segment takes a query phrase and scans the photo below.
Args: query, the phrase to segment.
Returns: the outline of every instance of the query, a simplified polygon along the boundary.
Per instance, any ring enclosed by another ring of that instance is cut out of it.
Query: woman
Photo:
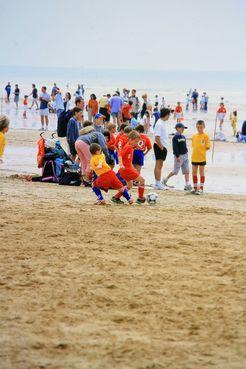
[[[152,109],[149,99],[148,101],[148,97],[147,94],[144,94],[142,95],[143,103],[141,111],[141,118],[143,118],[146,111],[147,111],[151,114]]]
[[[70,92],[67,92],[65,95],[64,108],[66,112],[69,110],[71,110],[72,103],[71,102],[71,96]]]
[[[90,121],[94,121],[94,118],[95,116],[98,112],[98,103],[95,94],[91,94],[90,97],[90,99],[87,105],[86,109],[88,113],[88,120]]]
[[[18,84],[15,85],[14,96],[14,101],[16,105],[16,109],[18,109],[18,104],[19,100],[20,90],[18,86]]]
[[[104,136],[101,132],[96,131],[92,126],[93,123],[89,121],[85,121],[83,126],[84,128],[80,131],[80,135],[75,143],[75,148],[81,163],[83,181],[86,186],[89,182],[90,174],[90,158],[91,160],[90,145],[93,143],[98,143],[102,148],[102,150],[107,157],[108,155],[108,151],[106,143]]]
[[[72,115],[74,115],[70,119],[67,126],[67,140],[71,157],[72,160],[75,161],[77,153],[75,147],[75,143],[78,137],[79,137],[79,133],[82,127],[83,122],[83,118],[82,109],[75,107],[72,111]]]

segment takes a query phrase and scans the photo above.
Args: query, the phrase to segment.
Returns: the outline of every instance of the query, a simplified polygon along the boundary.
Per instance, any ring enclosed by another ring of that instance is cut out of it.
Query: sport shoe
[[[192,190],[192,186],[189,184],[190,185],[185,185],[184,188],[185,191],[191,191]]]
[[[167,185],[167,181],[164,177],[162,180],[162,183],[165,187]]]
[[[111,201],[117,204],[124,204],[124,200],[123,202],[120,198],[117,198],[113,196],[111,199]]]
[[[128,199],[128,202],[131,206],[134,202],[134,199],[132,197],[129,201]]]
[[[162,184],[156,184],[154,187],[154,189],[159,190],[167,190],[168,188]]]
[[[97,200],[97,202],[93,205],[106,205],[106,201],[104,199],[102,200]]]
[[[144,196],[143,198],[138,198],[136,201],[137,204],[141,204],[145,203],[146,200]]]

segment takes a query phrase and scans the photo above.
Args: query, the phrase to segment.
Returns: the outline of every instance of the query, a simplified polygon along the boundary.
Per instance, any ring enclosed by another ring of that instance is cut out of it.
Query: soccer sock
[[[203,190],[205,181],[205,176],[201,176],[200,179],[200,189]]]
[[[97,187],[94,186],[92,189],[93,191],[96,195],[99,201],[102,201],[104,199],[102,195],[101,190]]]
[[[194,189],[197,190],[197,187],[198,179],[197,175],[193,175],[193,181]]]
[[[131,198],[131,197],[129,193],[127,188],[125,188],[122,194],[126,199],[128,202]]]
[[[143,198],[144,196],[144,186],[138,186],[138,196],[139,198]]]

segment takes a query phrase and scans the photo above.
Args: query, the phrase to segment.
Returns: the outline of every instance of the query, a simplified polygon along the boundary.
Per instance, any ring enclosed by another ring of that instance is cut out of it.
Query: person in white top
[[[161,176],[162,172],[163,164],[166,159],[169,141],[168,136],[167,123],[165,122],[169,119],[171,112],[169,109],[163,108],[160,112],[160,118],[156,123],[154,130],[154,135],[155,139],[154,144],[154,148],[155,158],[156,160],[154,172],[155,178],[155,189],[162,190],[166,189],[166,188],[161,182]]]

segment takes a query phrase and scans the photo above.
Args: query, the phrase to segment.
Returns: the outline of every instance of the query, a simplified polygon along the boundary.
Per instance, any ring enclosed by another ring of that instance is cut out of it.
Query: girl
[[[88,113],[88,120],[90,121],[94,121],[94,118],[95,116],[98,112],[98,103],[95,94],[91,94],[90,97],[90,99],[87,105],[86,109]]]
[[[237,130],[237,111],[233,111],[233,113],[231,113],[230,118],[231,124],[233,131],[233,136],[236,136]]]
[[[146,111],[143,117],[142,124],[144,126],[144,130],[145,134],[148,134],[150,127],[150,115],[149,111]]]

